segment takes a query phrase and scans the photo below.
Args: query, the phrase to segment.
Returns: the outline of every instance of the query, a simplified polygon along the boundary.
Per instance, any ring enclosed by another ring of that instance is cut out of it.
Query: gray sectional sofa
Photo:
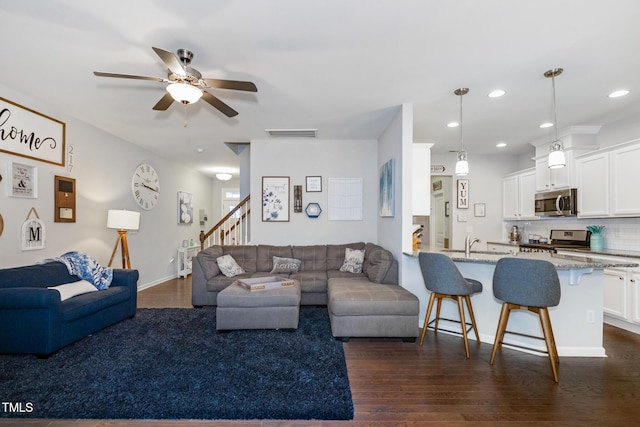
[[[398,264],[389,251],[372,243],[357,242],[349,244],[296,246],[253,245],[233,246],[212,246],[201,251],[194,257],[192,267],[192,306],[217,305],[217,294],[238,279],[255,277],[278,276],[298,280],[301,288],[301,305],[327,305],[333,335],[340,338],[359,337],[397,337],[414,340],[418,333],[419,301],[415,295],[398,285]],[[342,271],[347,248],[351,250],[364,250],[364,258],[361,272]],[[221,272],[217,260],[224,255],[230,255],[242,269],[243,273],[228,277]],[[272,273],[274,266],[274,257],[293,259],[301,262],[297,271],[286,273]]]

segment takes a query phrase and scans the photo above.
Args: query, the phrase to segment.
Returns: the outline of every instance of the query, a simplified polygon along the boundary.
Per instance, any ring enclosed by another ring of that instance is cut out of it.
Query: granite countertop
[[[574,252],[582,254],[587,254],[593,256],[601,255],[606,256],[618,257],[631,258],[635,258],[640,259],[640,252],[636,251],[625,250],[615,249],[605,249],[597,251],[593,251],[589,249],[570,249],[564,248],[559,250],[563,252]]]
[[[515,254],[485,251],[471,251],[470,256],[466,258],[464,251],[444,250],[441,253],[448,255],[456,262],[463,262],[487,264],[496,264],[498,260],[504,257],[511,257],[515,256],[519,258],[532,259],[539,259],[551,262],[557,269],[563,270],[593,268],[598,269],[611,268],[638,267],[640,264],[629,262],[623,262],[605,259],[600,259],[596,257],[586,257],[576,254],[576,256],[566,255],[560,255],[551,253],[531,252],[519,252]],[[414,253],[405,253],[405,255],[417,257],[419,252]]]

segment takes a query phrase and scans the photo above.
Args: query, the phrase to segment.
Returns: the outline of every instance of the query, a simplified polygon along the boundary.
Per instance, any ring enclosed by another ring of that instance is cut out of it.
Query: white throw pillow
[[[224,255],[216,259],[218,267],[223,274],[227,277],[233,277],[237,275],[245,273],[245,272],[237,263],[234,258],[230,255]]]
[[[340,269],[341,272],[360,273],[362,272],[364,257],[365,249],[359,250],[355,249],[345,248],[345,257],[344,262]]]
[[[85,280],[81,280],[76,282],[50,287],[47,288],[50,289],[56,290],[60,293],[61,301],[65,301],[65,300],[75,296],[91,292],[99,291],[92,283]]]

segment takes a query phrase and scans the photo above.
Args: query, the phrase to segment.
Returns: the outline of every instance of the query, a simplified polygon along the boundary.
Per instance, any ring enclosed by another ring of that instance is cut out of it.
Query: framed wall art
[[[21,228],[21,250],[25,251],[32,250],[44,249],[45,247],[46,230],[44,222],[40,218],[34,207],[32,207],[29,212]]]
[[[474,204],[474,216],[477,217],[485,217],[486,215],[486,204],[484,203],[478,203]]]
[[[469,179],[458,179],[457,182],[457,208],[462,209],[469,209]]]
[[[38,172],[37,167],[15,162],[11,162],[9,165],[10,187],[10,196],[14,197],[31,198],[37,198],[38,188]]]
[[[65,123],[0,97],[0,130],[4,135],[0,142],[0,151],[40,161],[62,166],[65,164]]]
[[[192,194],[182,191],[178,191],[178,224],[193,224],[193,199]]]
[[[307,176],[306,179],[306,192],[322,192],[322,177],[320,176]]]
[[[262,176],[262,221],[269,222],[285,222],[289,221],[289,177],[279,176]]]
[[[395,213],[395,163],[393,157],[380,167],[379,186],[379,213],[380,217],[394,217]]]

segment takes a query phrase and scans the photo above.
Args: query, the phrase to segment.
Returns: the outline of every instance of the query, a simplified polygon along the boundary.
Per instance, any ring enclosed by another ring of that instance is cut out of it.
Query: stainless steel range
[[[554,252],[558,249],[563,248],[590,248],[590,238],[591,232],[587,230],[551,230],[550,234],[549,243],[522,243],[518,246],[521,252]]]

